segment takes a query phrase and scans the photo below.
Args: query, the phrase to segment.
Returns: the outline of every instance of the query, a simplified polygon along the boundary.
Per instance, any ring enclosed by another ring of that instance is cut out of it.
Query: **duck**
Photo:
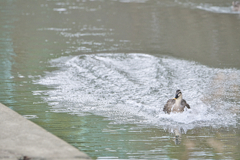
[[[186,108],[190,109],[190,106],[186,101],[185,99],[184,101],[181,90],[178,89],[177,91],[176,89],[175,98],[171,99],[170,98],[164,106],[163,110],[166,114],[170,114],[171,112],[175,113],[179,113],[183,112],[185,107],[188,107]]]
[[[233,0],[232,5],[233,12],[234,11],[240,12],[240,2],[238,1],[234,2]]]

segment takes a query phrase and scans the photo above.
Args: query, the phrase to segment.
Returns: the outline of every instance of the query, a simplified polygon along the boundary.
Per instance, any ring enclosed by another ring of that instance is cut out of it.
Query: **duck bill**
[[[174,99],[177,99],[179,97],[178,94],[176,94]]]

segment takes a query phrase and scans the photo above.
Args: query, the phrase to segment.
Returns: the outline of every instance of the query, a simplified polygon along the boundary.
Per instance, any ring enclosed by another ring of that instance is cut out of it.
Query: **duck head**
[[[175,98],[173,98],[177,100],[178,99],[182,99],[182,94],[180,90],[176,90]]]

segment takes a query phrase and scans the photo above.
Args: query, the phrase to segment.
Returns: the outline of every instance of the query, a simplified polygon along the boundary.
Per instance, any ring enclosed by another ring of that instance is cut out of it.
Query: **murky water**
[[[240,128],[239,124],[240,98],[240,20],[239,13],[232,11],[231,5],[232,1],[198,0],[153,1],[137,0],[88,1],[78,0],[60,1],[48,0],[44,1],[30,0],[6,0],[0,2],[0,101],[24,116],[83,151],[94,159],[239,159]],[[162,110],[166,101],[174,96],[176,89],[182,89],[183,96],[192,108],[181,114],[164,114]]]

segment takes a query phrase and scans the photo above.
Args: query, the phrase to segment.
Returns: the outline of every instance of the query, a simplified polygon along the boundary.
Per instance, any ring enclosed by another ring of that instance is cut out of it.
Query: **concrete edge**
[[[11,109],[0,103],[0,159],[13,160],[55,160],[59,159],[70,160],[90,160],[91,158],[86,154],[80,151],[66,142],[47,131],[41,127],[23,117],[16,112]]]

